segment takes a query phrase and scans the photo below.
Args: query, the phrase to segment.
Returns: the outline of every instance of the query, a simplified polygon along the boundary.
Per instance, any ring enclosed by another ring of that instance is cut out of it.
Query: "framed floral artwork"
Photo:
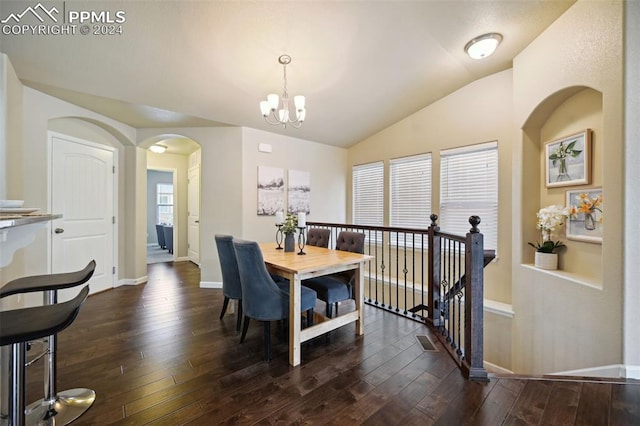
[[[566,196],[567,207],[569,208],[569,217],[566,223],[566,235],[568,239],[596,243],[602,243],[603,230],[604,226],[604,205],[603,192],[601,188],[588,188],[580,190],[571,190],[567,191]]]
[[[591,130],[587,129],[579,133],[545,143],[545,177],[546,187],[556,187],[586,184],[590,184],[591,142]]]

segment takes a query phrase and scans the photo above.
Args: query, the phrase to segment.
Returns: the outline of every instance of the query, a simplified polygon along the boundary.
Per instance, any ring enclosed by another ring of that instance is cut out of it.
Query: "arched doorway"
[[[140,146],[147,149],[147,264],[165,261],[190,261],[199,265],[199,235],[200,165],[200,145],[191,138],[175,134],[161,134],[143,141]],[[159,244],[160,235],[164,233],[164,244]],[[150,147],[162,149],[154,151]]]

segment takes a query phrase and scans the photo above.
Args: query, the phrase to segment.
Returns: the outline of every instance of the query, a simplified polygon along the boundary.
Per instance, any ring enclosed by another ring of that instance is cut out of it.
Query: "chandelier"
[[[261,101],[260,106],[261,112],[266,122],[272,125],[281,125],[286,128],[288,124],[295,128],[299,128],[304,121],[306,116],[305,101],[305,97],[301,95],[294,96],[295,120],[290,111],[289,98],[287,90],[287,82],[286,65],[291,64],[291,57],[287,55],[282,55],[278,58],[278,62],[283,65],[284,85],[281,99],[277,94],[269,94],[266,101]]]

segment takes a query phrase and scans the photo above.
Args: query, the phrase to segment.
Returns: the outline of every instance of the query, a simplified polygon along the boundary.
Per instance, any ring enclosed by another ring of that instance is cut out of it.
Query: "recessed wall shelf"
[[[560,270],[546,270],[535,267],[533,264],[521,264],[521,266],[530,269],[534,270],[540,273],[549,275],[569,281],[594,289],[602,291],[602,282],[597,282],[593,280],[575,273],[568,272]]]

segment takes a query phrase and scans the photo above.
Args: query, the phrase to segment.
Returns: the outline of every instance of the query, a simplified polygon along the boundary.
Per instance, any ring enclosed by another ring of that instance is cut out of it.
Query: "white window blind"
[[[359,225],[382,226],[384,218],[383,216],[384,202],[384,167],[383,162],[377,162],[361,165],[353,166],[352,173],[352,210],[353,223]]]
[[[473,146],[441,151],[440,207],[439,224],[441,230],[454,234],[465,235],[471,227],[468,221],[469,216],[474,215],[480,216],[481,220],[479,227],[480,231],[484,236],[484,249],[497,249],[498,188],[498,162],[497,141]]]
[[[429,227],[431,210],[432,164],[432,157],[429,153],[390,160],[390,226],[425,229]]]

